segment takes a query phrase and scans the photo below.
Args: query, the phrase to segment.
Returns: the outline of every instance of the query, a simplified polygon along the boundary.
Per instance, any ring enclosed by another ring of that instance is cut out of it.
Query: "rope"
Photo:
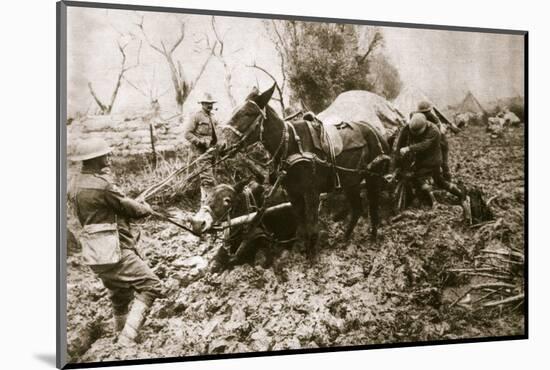
[[[198,237],[200,237],[200,235],[196,233],[191,229],[175,221],[168,216],[156,211],[155,211],[151,214],[163,220],[173,224],[185,230]]]

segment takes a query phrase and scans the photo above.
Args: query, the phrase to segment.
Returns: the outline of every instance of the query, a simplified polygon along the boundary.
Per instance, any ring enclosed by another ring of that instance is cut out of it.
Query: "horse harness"
[[[359,163],[357,168],[349,168],[337,165],[333,159],[326,160],[311,152],[303,150],[302,141],[293,124],[283,120],[283,130],[279,144],[276,149],[271,158],[266,164],[269,165],[277,160],[277,156],[280,155],[277,165],[277,173],[286,170],[301,162],[309,162],[314,166],[317,164],[328,167],[338,170],[351,173],[368,173],[372,175],[382,176],[370,170],[370,165],[365,169],[360,169],[361,161]],[[259,113],[257,117],[249,127],[243,133],[229,125],[223,126],[231,131],[240,139],[236,146],[241,145],[255,129],[258,124],[260,132],[259,139],[263,144],[264,121],[267,117],[266,107],[262,108],[254,101],[249,99],[245,103],[250,103],[257,108]],[[288,154],[289,142],[291,133],[297,145],[298,153]],[[382,148],[379,142],[378,143],[381,150]]]

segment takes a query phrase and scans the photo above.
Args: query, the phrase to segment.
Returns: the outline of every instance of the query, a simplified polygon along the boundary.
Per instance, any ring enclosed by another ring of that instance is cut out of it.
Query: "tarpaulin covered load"
[[[360,90],[354,90],[341,93],[329,107],[316,116],[322,121],[333,122],[336,118],[341,121],[351,122],[364,121],[369,123],[378,130],[385,136],[389,136],[398,128],[405,124],[405,117],[388,101],[384,98],[371,92]]]

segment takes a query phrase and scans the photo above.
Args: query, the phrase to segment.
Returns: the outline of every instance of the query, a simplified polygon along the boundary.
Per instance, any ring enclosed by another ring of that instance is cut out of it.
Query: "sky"
[[[109,101],[120,69],[121,57],[117,44],[126,45],[127,66],[136,65],[139,53],[139,66],[128,70],[125,77],[142,92],[123,81],[112,113],[129,113],[148,108],[149,96],[158,97],[165,117],[176,111],[168,64],[163,57],[142,41],[141,49],[138,41],[144,37],[137,25],[143,19],[144,29],[150,41],[159,47],[162,41],[168,47],[174,43],[180,32],[179,22],[185,22],[185,38],[174,54],[174,59],[181,61],[185,76],[192,81],[207,56],[204,47],[204,34],[211,31],[211,16],[68,7],[68,113],[70,117],[77,112],[93,112],[96,107],[87,85],[91,82],[98,96],[105,102]],[[523,36],[467,32],[445,31],[384,27],[384,52],[399,71],[405,85],[420,89],[436,103],[442,105],[459,103],[469,89],[482,103],[501,97],[524,95]],[[232,92],[237,102],[241,102],[257,83],[262,90],[271,86],[272,80],[263,73],[247,66],[255,63],[269,71],[280,81],[279,59],[260,19],[216,17],[217,28],[224,41],[226,62],[231,70],[233,86]],[[210,92],[219,100],[218,113],[219,117],[227,116],[232,110],[225,89],[225,72],[222,62],[213,57],[184,106],[185,112],[197,109],[197,101],[204,92]]]
[[[394,28],[384,28],[385,44],[387,53],[398,68],[402,79],[406,85],[413,85],[424,91],[431,99],[442,104],[453,104],[460,101],[469,90],[482,102],[487,102],[496,98],[523,95],[524,79],[524,50],[523,37],[499,34]]]

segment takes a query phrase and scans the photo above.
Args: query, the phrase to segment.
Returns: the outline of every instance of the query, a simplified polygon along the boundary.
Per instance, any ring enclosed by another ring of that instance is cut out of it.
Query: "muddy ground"
[[[263,269],[260,264],[240,266],[220,274],[210,274],[205,268],[220,242],[209,235],[201,240],[169,224],[151,219],[141,221],[142,238],[140,246],[149,264],[163,281],[167,297],[156,301],[141,333],[140,341],[135,348],[118,348],[114,343],[109,300],[101,282],[81,263],[77,252],[68,258],[68,341],[70,362],[81,362],[164,357],[323,347],[517,335],[524,333],[523,304],[480,309],[466,301],[452,305],[465,290],[481,279],[449,273],[450,268],[471,268],[480,250],[486,248],[523,250],[524,192],[524,161],[523,128],[508,129],[502,138],[492,139],[481,128],[471,127],[450,140],[452,167],[457,178],[483,188],[497,220],[486,227],[472,228],[463,224],[460,207],[442,204],[432,209],[409,209],[394,221],[388,216],[380,230],[381,236],[377,243],[367,242],[368,221],[364,219],[359,223],[350,243],[343,242],[343,226],[323,215],[320,253],[318,263],[312,267],[306,260],[303,251],[292,249],[284,252],[271,268]],[[524,271],[520,267],[510,283],[522,287]]]

